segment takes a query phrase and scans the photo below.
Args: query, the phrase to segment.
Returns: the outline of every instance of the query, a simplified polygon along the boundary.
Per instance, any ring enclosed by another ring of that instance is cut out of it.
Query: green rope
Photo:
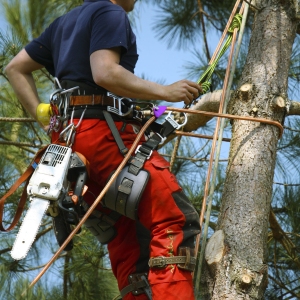
[[[206,70],[198,80],[196,83],[201,84],[202,90],[202,94],[203,94],[207,93],[210,89],[211,82],[210,80],[217,65],[219,61],[231,44],[233,36],[234,29],[240,29],[240,28],[242,21],[242,15],[240,14],[236,14],[228,30],[228,36],[225,42],[220,50],[218,55],[214,61],[210,64]]]

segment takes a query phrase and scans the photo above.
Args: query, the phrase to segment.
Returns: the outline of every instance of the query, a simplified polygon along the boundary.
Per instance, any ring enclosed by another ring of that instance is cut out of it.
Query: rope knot
[[[206,92],[210,91],[211,82],[208,81],[204,81],[206,82],[201,83],[202,93],[201,93],[202,95],[208,93]]]
[[[240,28],[242,21],[243,16],[240,14],[236,14],[234,17],[232,22],[228,30],[229,33],[233,33],[234,29],[240,29]]]

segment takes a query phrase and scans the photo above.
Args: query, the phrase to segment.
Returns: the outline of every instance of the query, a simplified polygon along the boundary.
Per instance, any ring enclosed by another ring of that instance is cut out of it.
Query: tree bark
[[[216,232],[212,238],[221,231],[224,236],[224,243],[222,247],[222,239],[218,238],[220,248],[224,249],[222,259],[218,258],[213,264],[213,272],[206,272],[207,281],[210,291],[206,298],[211,299],[263,299],[263,295],[267,285],[267,234],[272,192],[272,187],[276,156],[276,148],[279,135],[279,131],[275,126],[245,121],[234,120],[232,127],[232,138],[220,213]],[[228,113],[243,116],[251,116],[271,119],[282,123],[286,114],[287,98],[286,94],[289,65],[293,42],[296,34],[297,22],[295,15],[294,1],[267,0],[256,0],[255,5],[260,9],[256,12],[248,55],[237,91],[233,92],[228,108]],[[210,269],[211,260],[207,260],[206,268]],[[209,253],[205,255],[210,258]]]

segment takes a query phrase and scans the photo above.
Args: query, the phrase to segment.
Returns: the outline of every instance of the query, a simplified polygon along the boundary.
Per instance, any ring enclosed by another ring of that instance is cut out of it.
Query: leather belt
[[[157,268],[165,268],[167,265],[172,264],[186,264],[188,259],[187,256],[175,256],[171,257],[157,256],[159,257],[154,257],[150,258],[148,264],[150,268],[156,267]],[[196,264],[196,258],[194,257],[190,257],[188,263],[194,265]]]
[[[115,103],[114,98],[106,95],[87,95],[73,96],[71,94],[70,98],[70,102],[69,105],[71,106],[90,105],[112,106],[115,106]],[[118,101],[116,101],[116,104],[118,104]]]

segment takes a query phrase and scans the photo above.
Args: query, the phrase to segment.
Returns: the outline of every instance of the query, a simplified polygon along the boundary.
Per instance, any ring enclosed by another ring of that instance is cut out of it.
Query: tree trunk
[[[210,287],[208,299],[263,299],[263,295],[268,283],[267,274],[267,236],[274,171],[276,156],[276,147],[279,136],[279,131],[275,126],[246,121],[233,121],[232,128],[232,138],[228,164],[217,230],[208,243],[205,254],[206,262],[206,281]],[[290,58],[297,25],[294,1],[272,0],[257,0],[254,5],[260,9],[256,12],[248,55],[237,91],[233,93],[228,108],[228,113],[243,116],[261,117],[283,122],[286,113],[287,97],[287,82]]]

